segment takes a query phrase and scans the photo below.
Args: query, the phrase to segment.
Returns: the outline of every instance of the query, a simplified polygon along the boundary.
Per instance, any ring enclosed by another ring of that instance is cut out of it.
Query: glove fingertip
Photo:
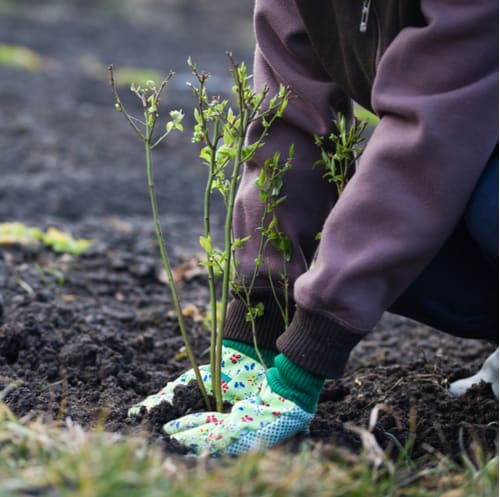
[[[127,416],[131,416],[138,415],[140,412],[142,406],[134,406],[130,408],[129,408],[127,412]]]

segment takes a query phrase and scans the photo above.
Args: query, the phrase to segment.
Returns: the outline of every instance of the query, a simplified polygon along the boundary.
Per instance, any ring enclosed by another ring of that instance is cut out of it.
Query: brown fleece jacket
[[[278,151],[285,157],[290,144],[295,144],[296,158],[285,184],[286,201],[279,209],[280,226],[293,241],[293,256],[288,268],[297,309],[290,327],[284,332],[276,323],[277,312],[271,303],[267,271],[260,278],[254,298],[270,303],[264,316],[257,324],[259,342],[271,347],[277,339],[278,349],[294,362],[315,374],[334,378],[341,374],[353,346],[374,326],[384,312],[429,263],[452,232],[498,139],[498,6],[496,0],[381,0],[369,2],[358,0],[326,0],[316,1],[257,0],[255,12],[256,50],[254,72],[256,88],[268,85],[273,96],[282,82],[295,93],[283,118],[276,124],[252,163],[247,163],[235,210],[235,236],[241,237],[254,233],[259,222],[261,206],[254,183],[261,163]],[[375,112],[381,119],[350,182],[338,202],[332,187],[321,178],[321,169],[313,166],[320,156],[311,136],[332,132],[332,119],[337,112],[352,117],[351,97]],[[242,307],[237,301],[231,307],[226,336],[251,342]],[[252,274],[257,242],[257,235],[238,254],[242,274]],[[362,4],[371,4],[366,31],[360,31]],[[283,269],[280,260],[272,251],[268,253],[275,275]],[[249,132],[249,140],[261,133],[257,125]],[[319,246],[314,235],[322,231]],[[316,254],[315,265],[309,269]]]

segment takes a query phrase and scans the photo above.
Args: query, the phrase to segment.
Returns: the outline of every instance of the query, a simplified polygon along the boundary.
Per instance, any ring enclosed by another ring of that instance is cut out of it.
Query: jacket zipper
[[[375,20],[377,35],[377,43],[374,62],[374,66],[373,70],[375,75],[377,69],[381,54],[381,30],[379,20],[376,12],[374,7],[372,16]],[[359,28],[361,32],[365,33],[367,30],[370,11],[372,0],[363,0],[360,25]]]
[[[372,10],[373,11],[372,16],[374,18],[377,29],[377,43],[374,64],[374,73],[375,75],[379,64],[379,62],[381,57],[382,45],[381,27],[379,17],[377,13],[377,11],[374,6]]]
[[[368,23],[369,14],[370,12],[371,0],[363,0],[362,8],[360,25],[359,28],[362,33],[366,32]]]

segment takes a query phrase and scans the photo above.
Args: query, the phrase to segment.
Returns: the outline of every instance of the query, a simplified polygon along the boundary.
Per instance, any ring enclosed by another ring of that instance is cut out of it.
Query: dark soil
[[[139,12],[132,10],[133,2],[79,2],[17,1],[0,9],[0,42],[26,45],[43,56],[44,70],[35,73],[0,66],[0,172],[0,219],[45,228],[52,225],[95,241],[90,251],[78,257],[57,254],[44,247],[0,246],[0,290],[4,311],[0,319],[0,392],[14,381],[22,380],[4,399],[15,415],[60,420],[70,417],[88,429],[104,424],[107,430],[127,433],[145,430],[144,434],[165,444],[166,451],[177,452],[181,449],[163,438],[160,427],[167,420],[201,408],[196,391],[184,388],[174,409],[163,406],[141,420],[126,418],[126,408],[162,387],[188,367],[168,293],[162,279],[150,217],[141,145],[116,111],[103,73],[94,69],[108,64],[150,67],[165,71],[171,68],[180,73],[170,88],[165,108],[183,108],[189,117],[193,99],[183,83],[188,77],[184,61],[189,56],[213,73],[212,90],[224,94],[229,88],[224,50],[232,50],[237,58],[251,63],[251,3],[192,1],[144,1]],[[386,315],[375,331],[355,349],[343,380],[327,382],[308,440],[315,444],[333,444],[359,451],[360,438],[346,427],[346,422],[367,429],[372,408],[381,407],[374,432],[381,446],[397,453],[415,431],[413,457],[442,454],[453,458],[477,439],[489,455],[497,450],[498,406],[487,384],[472,389],[460,399],[447,393],[448,382],[475,372],[493,348],[486,343],[455,338],[402,318]],[[176,265],[186,261],[197,253],[204,172],[186,135],[175,137],[158,150],[156,186],[163,214],[163,225]],[[207,301],[205,280],[198,275],[181,283],[183,302],[203,311]],[[208,334],[197,323],[189,319],[189,332],[200,361],[207,361]],[[125,102],[133,106],[133,100],[123,91]]]

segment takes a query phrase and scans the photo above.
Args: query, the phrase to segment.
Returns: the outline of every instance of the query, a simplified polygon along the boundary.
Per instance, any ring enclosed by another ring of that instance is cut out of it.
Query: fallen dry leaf
[[[177,284],[183,281],[189,281],[194,278],[201,275],[205,274],[205,269],[199,265],[200,259],[197,257],[193,257],[187,261],[171,269],[174,281]],[[158,280],[163,283],[168,284],[168,280],[165,272],[162,267],[158,275]]]

